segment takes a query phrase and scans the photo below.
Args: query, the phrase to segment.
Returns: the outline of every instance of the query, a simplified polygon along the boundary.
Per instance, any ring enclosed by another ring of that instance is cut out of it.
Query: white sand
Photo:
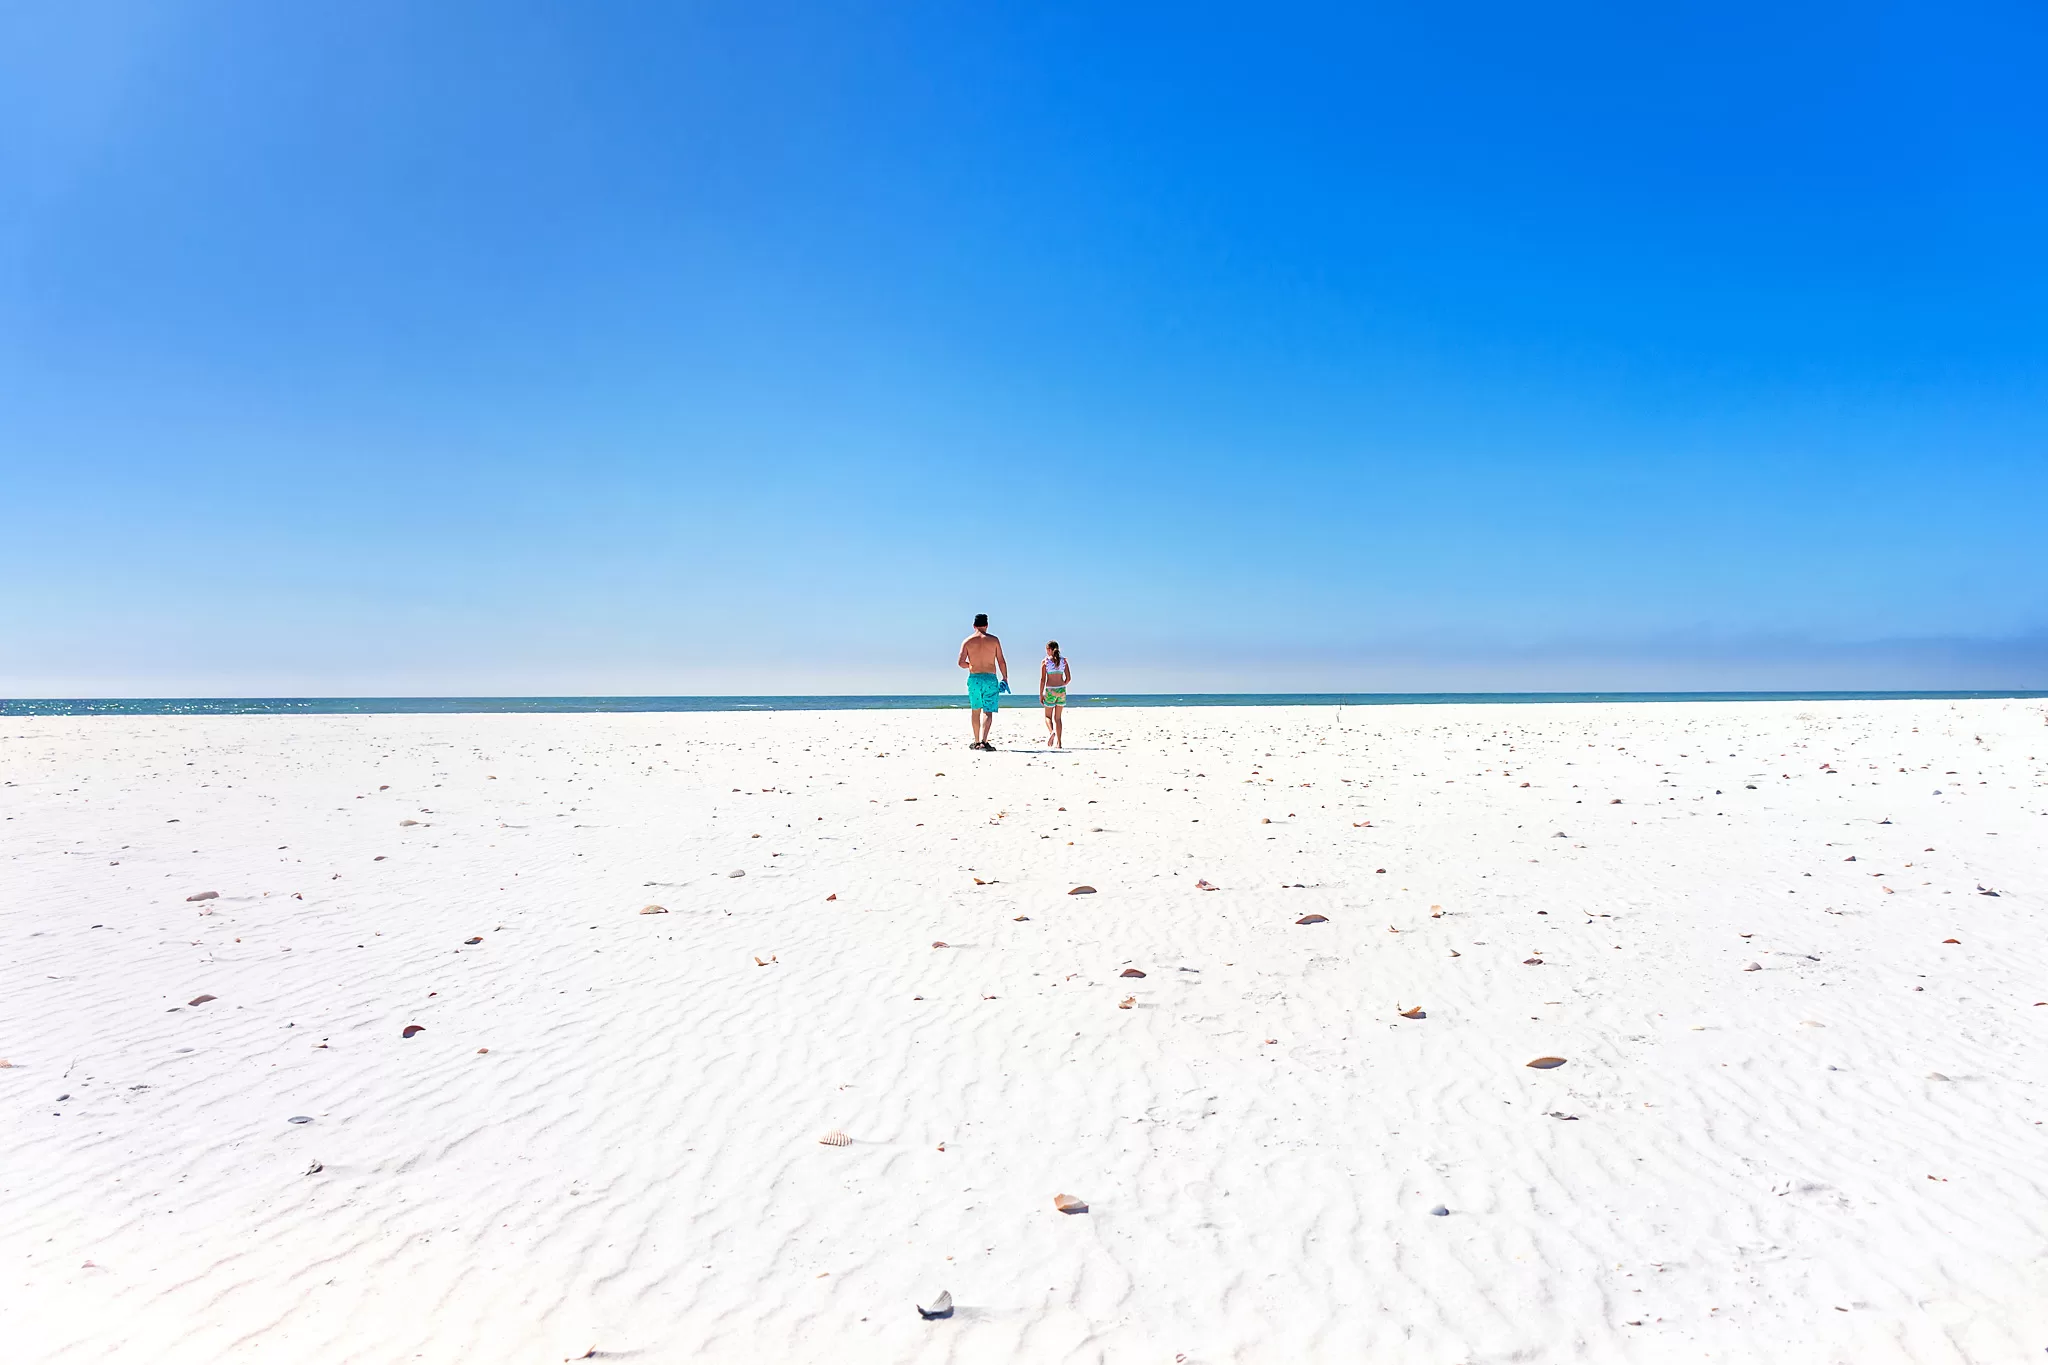
[[[2048,736],[2038,702],[1073,710],[1067,755],[965,753],[961,713],[420,717],[6,719],[0,831],[0,1327],[6,1360],[556,1362],[581,1353],[634,1361],[2021,1361],[2048,1348],[2048,945],[2042,913]],[[1004,715],[998,738],[1019,746],[1039,729],[1028,710]],[[948,1289],[960,1308],[926,1324],[912,1308]]]

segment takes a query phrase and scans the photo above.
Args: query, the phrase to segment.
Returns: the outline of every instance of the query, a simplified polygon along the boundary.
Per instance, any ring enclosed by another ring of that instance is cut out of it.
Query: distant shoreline
[[[156,715],[467,714],[534,714],[963,709],[965,695],[940,695],[667,696],[292,698],[57,698],[0,700],[0,716]],[[1928,700],[2024,700],[2048,698],[2048,690],[1832,691],[1311,693],[1076,693],[1071,704],[1086,707],[1244,706],[1368,706],[1478,704],[1546,704]],[[1006,707],[1035,707],[1036,697],[1020,692],[1007,700]]]

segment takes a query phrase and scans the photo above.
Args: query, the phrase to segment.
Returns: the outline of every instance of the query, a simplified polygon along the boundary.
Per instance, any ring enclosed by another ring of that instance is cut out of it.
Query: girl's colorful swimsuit
[[[1063,656],[1058,662],[1058,667],[1055,671],[1049,662],[1042,666],[1042,681],[1041,685],[1044,698],[1043,704],[1047,706],[1060,706],[1066,703],[1066,681],[1070,676],[1070,668]],[[1061,680],[1059,686],[1050,685],[1049,679],[1053,677],[1057,677]]]

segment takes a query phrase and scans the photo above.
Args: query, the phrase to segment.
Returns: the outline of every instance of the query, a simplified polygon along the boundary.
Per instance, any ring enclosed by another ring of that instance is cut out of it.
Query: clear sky
[[[552,3],[72,3],[0,9],[0,694],[75,695],[945,691],[970,614],[988,610],[1021,663],[1057,634],[1089,690],[2048,686],[2048,13],[2037,4],[1368,4]]]

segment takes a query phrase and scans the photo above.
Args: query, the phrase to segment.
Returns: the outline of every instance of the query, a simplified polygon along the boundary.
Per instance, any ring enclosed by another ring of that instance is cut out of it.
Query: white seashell
[[[918,1305],[918,1313],[926,1321],[950,1317],[953,1312],[953,1300],[949,1291],[942,1291],[933,1301],[929,1307]]]
[[[818,1140],[821,1144],[842,1147],[851,1145],[852,1139],[841,1131],[835,1129],[822,1136]]]

